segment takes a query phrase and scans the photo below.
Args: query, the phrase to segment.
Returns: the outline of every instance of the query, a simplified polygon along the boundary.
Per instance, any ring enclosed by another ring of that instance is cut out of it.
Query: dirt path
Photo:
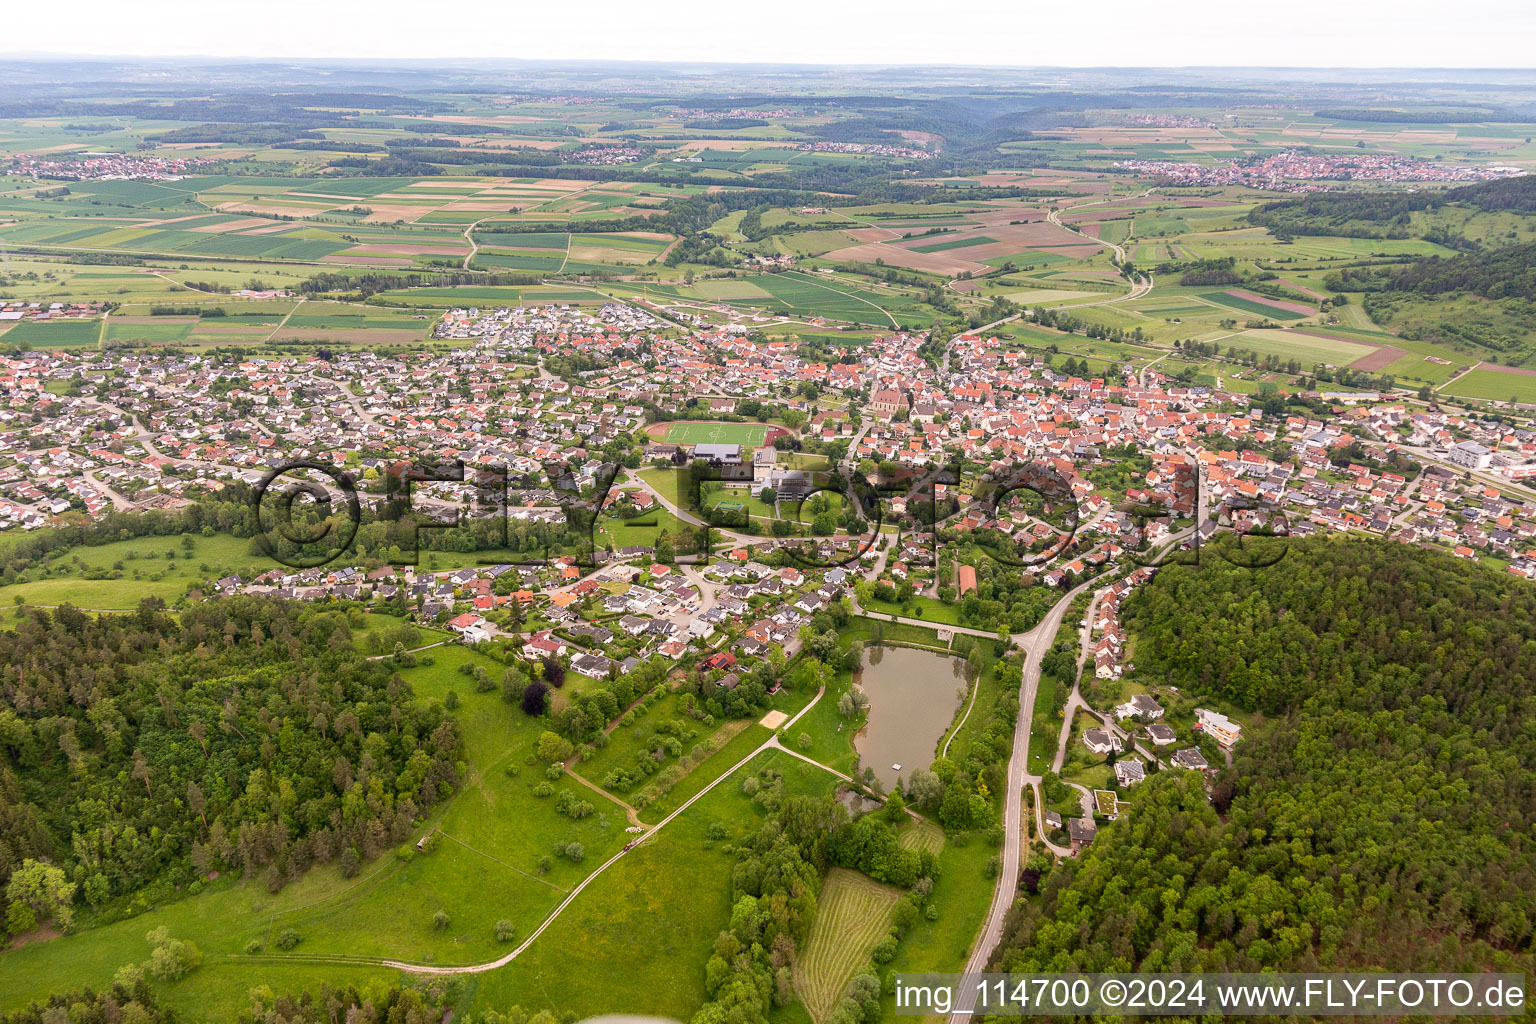
[[[649,828],[639,818],[637,809],[584,777],[577,773],[567,764],[564,768],[566,774],[585,787],[624,809],[631,825],[645,828]]]
[[[516,948],[499,958],[481,963],[450,966],[430,965],[377,957],[340,955],[336,956],[287,956],[279,958],[285,962],[340,963],[388,967],[411,973],[429,975],[455,975],[484,973],[505,966],[526,951],[538,938],[593,881],[623,858],[630,850],[644,842],[686,811],[695,803],[763,752],[772,749],[782,749],[775,734],[717,777],[664,818],[647,832],[605,861],[584,878]],[[782,726],[789,727],[816,706],[825,693],[823,686],[808,703]]]
[[[274,338],[277,333],[282,330],[292,316],[303,304],[306,300],[306,297],[301,297],[295,305],[288,312],[279,323],[272,331],[265,340],[270,341]]]

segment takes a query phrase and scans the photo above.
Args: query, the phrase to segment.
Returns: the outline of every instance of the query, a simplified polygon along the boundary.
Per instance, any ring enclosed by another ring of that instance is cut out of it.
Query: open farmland
[[[894,905],[903,897],[900,889],[878,883],[856,872],[834,867],[828,874],[818,895],[817,915],[804,949],[796,965],[795,987],[814,1021],[821,1022],[829,1017],[854,974],[867,958],[870,951],[886,932]]]
[[[1523,404],[1536,404],[1536,374],[1507,369],[1479,366],[1449,382],[1439,389],[1444,394],[1499,403],[1506,403],[1513,399]]]
[[[1337,366],[1348,366],[1368,357],[1375,351],[1372,347],[1341,339],[1319,336],[1299,331],[1252,330],[1245,332],[1226,343],[1228,348],[1251,349],[1263,355],[1275,355],[1285,359],[1298,359],[1308,366],[1314,363],[1325,363]],[[1400,350],[1389,350],[1389,362],[1402,354]]]
[[[99,340],[102,328],[100,320],[56,320],[48,322],[30,321],[15,324],[0,334],[0,339],[12,344],[24,343],[32,347],[47,348],[93,345]]]
[[[1303,318],[1309,314],[1284,307],[1269,301],[1250,298],[1233,291],[1204,292],[1200,297],[1224,306],[1244,312],[1260,315],[1278,320],[1297,320]]]
[[[1197,948],[1205,965],[1425,970],[1460,962],[1532,972],[1527,895],[1536,867],[1516,827],[1531,820],[1528,614],[1536,564],[1536,283],[1536,73],[1514,68],[1341,70],[992,66],[979,51],[953,66],[751,66],[705,53],[650,64],[473,57],[508,34],[457,9],[398,30],[420,61],[9,59],[0,78],[0,756],[0,1017],[19,1024],[360,1024],[561,1024],[624,1013],[711,1024],[899,1024],[892,975],[1087,960],[1154,966],[1161,949]],[[1218,557],[1178,566],[1192,532],[1218,553],[1271,513],[1291,527],[1281,574]],[[1048,465],[1070,485],[1071,501],[976,504],[1012,460]],[[604,25],[643,51],[646,31],[684,39],[683,20],[553,11],[577,46]],[[1233,923],[1189,911],[1211,858],[1246,871]],[[287,25],[287,45],[368,45],[372,20]],[[293,461],[335,478],[342,501],[254,485]],[[690,494],[690,447],[741,446],[745,465]],[[1327,672],[1264,653],[1328,654],[1329,609],[1361,627]],[[827,17],[769,20],[825,47],[865,45]],[[10,25],[34,49],[88,44],[101,18],[35,33]],[[1157,699],[1175,743],[1115,714],[1131,696]],[[1118,821],[1081,804],[1072,783],[1108,787],[1124,773]],[[1279,870],[1300,822],[1328,871]],[[1095,717],[1117,720],[1129,739],[1111,760],[1083,739]],[[932,505],[899,492],[934,468],[961,470]],[[1444,657],[1424,658],[1415,597],[1430,595]],[[1127,511],[1150,505],[1172,515],[1147,552]],[[440,21],[480,33],[448,58],[429,58]],[[1043,550],[1075,502],[1083,525],[1069,551]],[[831,489],[845,468],[878,483],[884,498]],[[162,35],[213,23],[125,12]],[[1119,947],[1081,941],[1142,913]],[[1324,720],[1334,677],[1366,680]],[[1191,623],[1245,652],[1182,643]],[[1096,46],[1103,32],[1056,33],[1051,47]],[[1486,471],[1465,467],[1466,440],[1492,450]],[[1302,791],[1339,816],[1288,813]],[[897,771],[904,810],[878,810]],[[1040,831],[1036,805],[1076,820]],[[1337,45],[1363,46],[1341,13]]]

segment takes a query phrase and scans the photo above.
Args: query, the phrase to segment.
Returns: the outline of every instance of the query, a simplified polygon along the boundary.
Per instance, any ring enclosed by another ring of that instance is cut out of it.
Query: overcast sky
[[[1533,67],[1536,6],[1531,0],[1289,0],[1265,4],[1248,0],[1097,0],[1093,3],[1031,0],[923,0],[774,0],[765,4],[728,0],[572,0],[558,3],[521,0],[261,0],[74,0],[64,5],[19,2],[8,5],[0,52],[47,54],[275,57],[605,59],[755,61],[839,64],[927,63],[1040,66],[1092,66]]]

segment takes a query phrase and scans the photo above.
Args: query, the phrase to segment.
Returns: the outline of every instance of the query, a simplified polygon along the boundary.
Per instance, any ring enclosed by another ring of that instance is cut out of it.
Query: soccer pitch
[[[686,445],[709,444],[738,444],[746,446],[762,446],[770,428],[764,424],[724,422],[679,422],[671,425],[666,436],[667,443]]]

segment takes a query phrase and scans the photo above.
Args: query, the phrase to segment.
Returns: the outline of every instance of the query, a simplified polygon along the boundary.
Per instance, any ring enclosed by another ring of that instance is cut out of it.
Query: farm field
[[[1523,404],[1536,403],[1536,374],[1505,371],[1478,367],[1442,386],[1440,390],[1444,394],[1499,403],[1509,402],[1512,398]]]
[[[1203,292],[1201,298],[1244,312],[1261,315],[1276,320],[1299,320],[1308,315],[1291,309],[1286,309],[1268,302],[1251,299],[1228,292]]]
[[[1223,343],[1223,349],[1252,349],[1262,355],[1274,355],[1286,359],[1298,359],[1308,366],[1320,362],[1338,366],[1347,366],[1375,352],[1373,347],[1339,339],[1315,336],[1295,331],[1269,330],[1258,329],[1245,331]]]
[[[35,348],[55,348],[94,345],[100,340],[102,325],[99,319],[84,320],[61,320],[48,322],[26,321],[15,324],[0,334],[0,341],[10,344],[22,343]]]
[[[830,1015],[853,976],[866,960],[871,949],[886,933],[894,907],[904,894],[899,888],[879,883],[857,872],[842,868],[831,868],[818,894],[816,916],[804,948],[797,961],[794,981],[796,990],[813,1020],[822,1022]]]

